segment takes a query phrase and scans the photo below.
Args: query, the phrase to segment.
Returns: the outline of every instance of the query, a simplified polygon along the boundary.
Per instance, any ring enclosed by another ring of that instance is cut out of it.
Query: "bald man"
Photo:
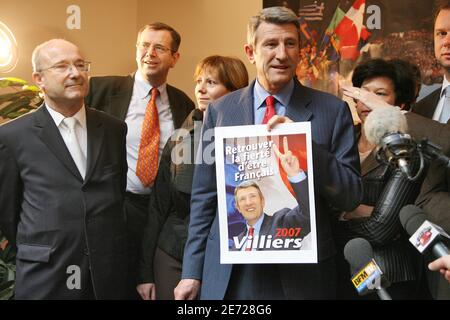
[[[125,254],[126,234],[123,207],[127,170],[125,140],[127,129],[125,123],[100,112],[90,109],[84,105],[84,99],[88,92],[88,73],[90,64],[75,45],[65,40],[53,39],[36,47],[32,57],[34,81],[44,93],[44,102],[40,109],[0,126],[0,228],[17,250],[15,299],[118,299],[123,297],[127,273]]]

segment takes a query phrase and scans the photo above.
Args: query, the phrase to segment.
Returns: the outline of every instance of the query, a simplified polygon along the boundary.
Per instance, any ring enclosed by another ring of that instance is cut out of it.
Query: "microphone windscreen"
[[[388,134],[400,132],[401,133],[406,133],[407,129],[407,125],[406,118],[399,107],[380,107],[373,110],[368,115],[364,124],[364,130],[367,140],[371,143],[376,145],[380,145],[383,137]]]
[[[426,217],[422,210],[418,207],[413,205],[407,205],[401,209],[399,215],[400,221],[403,227],[409,235],[413,235],[426,219]]]
[[[355,238],[349,241],[348,241],[344,248],[344,254],[345,258],[350,265],[352,275],[365,266],[370,260],[374,258],[373,250],[371,244],[366,240],[362,238]]]

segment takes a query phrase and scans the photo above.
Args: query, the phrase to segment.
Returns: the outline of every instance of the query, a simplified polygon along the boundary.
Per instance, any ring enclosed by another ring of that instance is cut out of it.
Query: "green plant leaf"
[[[28,83],[24,80],[19,78],[11,77],[7,77],[3,78],[0,78],[0,87],[19,86],[23,86],[27,84]]]
[[[31,91],[36,93],[40,92],[40,88],[35,85],[24,85],[22,88],[22,90],[27,91]]]
[[[0,116],[2,116],[8,118],[8,114],[14,112],[15,112],[23,108],[30,110],[34,108],[30,105],[31,99],[30,99],[26,97],[21,97],[21,98],[9,104],[0,110]]]

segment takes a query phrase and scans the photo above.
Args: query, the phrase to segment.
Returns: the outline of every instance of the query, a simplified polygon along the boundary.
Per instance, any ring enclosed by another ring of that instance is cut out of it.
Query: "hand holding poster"
[[[314,201],[310,122],[282,124],[269,133],[265,125],[253,126],[223,127],[215,128],[216,160],[221,252],[221,263],[317,263],[317,246]]]

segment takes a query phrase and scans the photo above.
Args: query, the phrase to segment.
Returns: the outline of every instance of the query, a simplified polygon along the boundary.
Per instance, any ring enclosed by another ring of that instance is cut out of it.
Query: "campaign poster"
[[[220,263],[226,264],[305,263],[317,263],[317,243],[311,138],[311,127],[309,122],[281,124],[269,132],[266,125],[223,127],[215,128],[215,139],[217,186],[220,235]]]

